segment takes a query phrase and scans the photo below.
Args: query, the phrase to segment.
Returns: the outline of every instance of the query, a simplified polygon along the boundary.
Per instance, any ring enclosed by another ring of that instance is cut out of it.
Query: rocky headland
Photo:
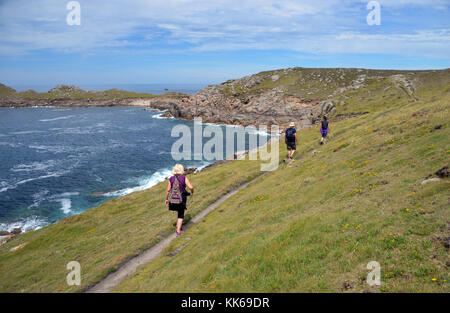
[[[273,124],[284,125],[292,121],[296,122],[298,128],[304,128],[317,123],[323,115],[334,115],[338,106],[345,106],[347,95],[353,91],[362,88],[367,88],[370,98],[371,88],[384,81],[384,92],[389,92],[390,88],[402,90],[412,101],[416,101],[414,93],[417,85],[423,84],[427,76],[437,77],[442,76],[448,77],[449,70],[431,71],[404,71],[337,68],[333,69],[291,68],[264,72],[234,80],[230,80],[217,85],[207,86],[193,95],[178,93],[168,93],[160,95],[143,94],[113,89],[102,91],[86,91],[74,86],[59,85],[45,93],[38,93],[32,90],[19,92],[3,85],[0,86],[0,107],[56,106],[61,107],[104,106],[138,106],[166,110],[165,116],[184,119],[202,118],[204,122],[229,124],[250,125]],[[349,116],[361,114],[365,112],[349,112]],[[344,116],[335,116],[336,119]]]

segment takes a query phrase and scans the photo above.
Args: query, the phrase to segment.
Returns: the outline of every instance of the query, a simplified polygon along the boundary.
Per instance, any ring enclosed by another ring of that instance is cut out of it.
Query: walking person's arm
[[[187,177],[185,179],[186,186],[190,189],[191,193],[192,196],[194,193],[194,189],[193,185],[192,185]]]
[[[165,198],[165,205],[167,206],[169,202],[168,203],[168,199],[169,193],[171,189],[171,184],[169,179],[168,181],[168,185],[166,189]]]

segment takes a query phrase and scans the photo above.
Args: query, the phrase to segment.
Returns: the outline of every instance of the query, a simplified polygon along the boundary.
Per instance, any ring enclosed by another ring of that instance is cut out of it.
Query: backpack
[[[174,204],[179,204],[183,202],[182,193],[180,186],[180,183],[178,178],[175,174],[175,178],[170,190],[168,202]]]
[[[287,128],[289,129],[286,129],[286,137],[287,141],[291,142],[295,141],[295,129],[291,128]]]

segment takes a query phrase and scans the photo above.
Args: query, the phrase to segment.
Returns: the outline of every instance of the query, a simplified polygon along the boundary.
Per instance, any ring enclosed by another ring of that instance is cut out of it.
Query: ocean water
[[[0,108],[0,230],[10,230],[15,227],[20,227],[25,230],[36,229],[68,216],[82,212],[110,199],[148,188],[170,176],[171,169],[175,163],[171,154],[172,144],[179,139],[171,136],[172,128],[177,125],[185,125],[193,130],[194,121],[161,118],[161,112],[150,112],[137,107],[75,108],[65,109],[55,108]],[[200,160],[178,161],[186,167],[202,168],[215,160]],[[225,134],[225,126],[216,125],[221,128]],[[246,149],[248,145],[249,134],[247,135]],[[209,141],[205,137],[202,142]]]

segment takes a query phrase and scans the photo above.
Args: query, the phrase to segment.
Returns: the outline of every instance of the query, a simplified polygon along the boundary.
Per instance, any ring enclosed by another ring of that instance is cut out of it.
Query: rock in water
[[[21,228],[14,228],[11,232],[12,234],[17,235],[21,233],[22,233],[22,232]]]
[[[198,168],[186,168],[184,172],[185,175],[193,174],[197,169]]]

